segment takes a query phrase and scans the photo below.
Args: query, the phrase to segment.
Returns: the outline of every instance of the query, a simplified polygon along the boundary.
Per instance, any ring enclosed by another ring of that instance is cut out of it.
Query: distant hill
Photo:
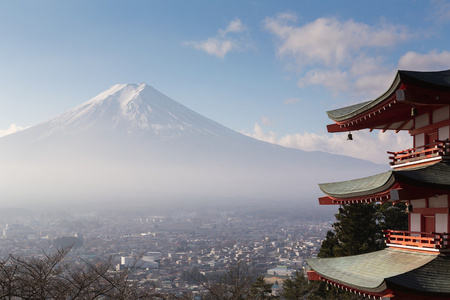
[[[145,84],[118,84],[88,101],[50,120],[16,133],[0,138],[0,206],[43,205],[109,206],[162,205],[233,205],[241,203],[266,203],[303,202],[310,206],[317,205],[317,197],[320,193],[317,183],[350,179],[385,171],[388,167],[357,159],[319,152],[307,152],[266,143],[241,134],[217,123],[187,108]]]

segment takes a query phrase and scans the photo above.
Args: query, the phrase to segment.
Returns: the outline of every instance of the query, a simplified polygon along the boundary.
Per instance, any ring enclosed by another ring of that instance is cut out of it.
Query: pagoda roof
[[[401,291],[415,294],[432,295],[441,297],[450,296],[450,257],[442,254],[440,255],[387,248],[383,250],[352,256],[332,258],[313,258],[307,259],[308,264],[318,275],[327,280],[355,290],[364,291],[371,293],[381,293],[386,290]]]
[[[321,190],[330,197],[338,201],[344,199],[352,200],[374,198],[384,195],[385,196],[393,189],[405,188],[412,189],[416,188],[425,192],[428,190],[450,190],[450,162],[445,161],[441,161],[433,164],[419,166],[402,169],[395,169],[379,174],[367,177],[346,181],[318,184]],[[420,192],[415,194],[421,196]],[[321,203],[324,204],[332,204],[330,203]],[[435,195],[434,191],[431,195]]]
[[[392,170],[384,173],[362,178],[340,182],[326,183],[319,184],[320,189],[326,194],[333,197],[342,198],[355,197],[367,195],[374,194],[384,191],[391,187],[395,181]]]
[[[450,296],[450,256],[441,254],[430,262],[420,267],[409,272],[392,277],[387,279],[387,286],[391,289],[407,292],[419,295],[426,295],[430,296],[432,294],[437,297]]]
[[[339,132],[363,129],[402,130],[409,130],[413,128],[413,124],[410,111],[412,107],[428,106],[432,105],[438,108],[444,105],[450,104],[450,70],[429,72],[407,71],[399,70],[393,82],[388,90],[376,99],[333,110],[327,112],[329,118],[337,123],[328,125],[328,132]]]

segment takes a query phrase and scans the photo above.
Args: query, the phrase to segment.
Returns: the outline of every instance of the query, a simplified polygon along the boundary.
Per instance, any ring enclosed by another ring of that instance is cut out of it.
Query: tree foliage
[[[297,300],[304,299],[305,295],[311,292],[311,285],[303,274],[297,271],[294,275],[286,278],[283,282],[283,289],[282,296],[287,299]]]
[[[337,238],[335,233],[332,231],[328,231],[326,237],[322,242],[320,250],[318,254],[319,259],[320,258],[324,258],[335,257],[334,249],[336,249],[339,244],[338,238]]]
[[[249,298],[252,299],[274,299],[278,297],[272,296],[272,284],[268,283],[266,283],[263,276],[259,276],[253,284],[251,284],[249,292]]]
[[[335,216],[337,221],[333,224],[334,232],[328,232],[326,238],[323,242],[318,257],[334,257],[354,255],[370,252],[381,249],[385,246],[381,240],[381,229],[378,223],[379,214],[374,204],[349,204],[341,206]]]
[[[384,230],[388,229],[395,230],[404,230],[404,231],[408,230],[408,215],[406,212],[406,204],[402,202],[394,205],[390,202],[387,202],[380,205],[375,205],[378,213],[378,218],[380,230]]]
[[[215,280],[210,280],[206,279],[201,285],[209,292],[203,299],[220,300],[231,300],[248,299],[251,286],[256,276],[254,274],[247,264],[241,261],[230,263],[228,272],[227,272]]]
[[[135,283],[129,280],[130,270],[111,272],[112,268],[111,260],[94,264],[86,263],[81,266],[75,266],[64,263],[64,259],[71,248],[57,250],[54,254],[44,254],[44,258],[36,258],[25,259],[18,256],[10,255],[6,260],[0,260],[0,299],[51,299],[157,299],[162,299],[160,294],[156,293],[154,289],[146,289],[138,288]]]
[[[181,278],[187,282],[189,284],[198,284],[205,281],[206,279],[206,277],[202,274],[199,272],[198,268],[194,267],[189,271],[183,271]]]
[[[322,243],[318,257],[336,257],[360,254],[374,251],[382,249],[385,246],[381,239],[383,230],[387,229],[398,230],[408,230],[408,216],[406,212],[406,206],[403,202],[395,205],[391,203],[385,203],[383,204],[353,204],[343,205],[335,216],[337,221],[333,224],[334,232],[329,230],[325,239]]]

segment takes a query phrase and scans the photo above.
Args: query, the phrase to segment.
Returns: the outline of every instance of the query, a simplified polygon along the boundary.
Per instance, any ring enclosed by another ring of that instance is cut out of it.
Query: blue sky
[[[168,96],[205,116],[237,131],[274,143],[305,150],[318,150],[349,155],[387,164],[385,150],[399,150],[410,145],[406,134],[355,132],[353,142],[347,142],[343,134],[326,134],[326,125],[330,123],[324,111],[375,98],[387,89],[398,69],[423,70],[441,70],[450,68],[450,1],[187,1],[122,1],[106,0],[84,1],[0,1],[0,135],[45,121],[86,101],[117,83],[147,83]]]

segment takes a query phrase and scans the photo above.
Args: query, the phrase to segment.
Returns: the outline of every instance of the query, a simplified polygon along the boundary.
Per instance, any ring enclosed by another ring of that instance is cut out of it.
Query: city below
[[[197,273],[209,278],[226,273],[230,264],[241,262],[250,267],[255,276],[264,276],[267,282],[273,283],[274,289],[288,276],[294,274],[296,270],[304,271],[307,265],[304,258],[316,256],[327,231],[331,229],[332,215],[323,213],[320,217],[314,212],[286,210],[243,209],[235,208],[230,210],[206,209],[197,212],[175,211],[164,213],[152,214],[150,209],[138,211],[69,213],[65,212],[40,213],[19,209],[4,209],[0,215],[0,221],[3,225],[2,240],[0,244],[0,258],[5,259],[10,255],[18,256],[23,258],[42,257],[65,247],[73,247],[64,260],[69,264],[94,263],[111,259],[117,271],[131,266],[136,269],[133,273],[133,280],[143,285],[152,283],[159,292],[183,295],[201,295],[206,292],[203,286],[193,279]]]

